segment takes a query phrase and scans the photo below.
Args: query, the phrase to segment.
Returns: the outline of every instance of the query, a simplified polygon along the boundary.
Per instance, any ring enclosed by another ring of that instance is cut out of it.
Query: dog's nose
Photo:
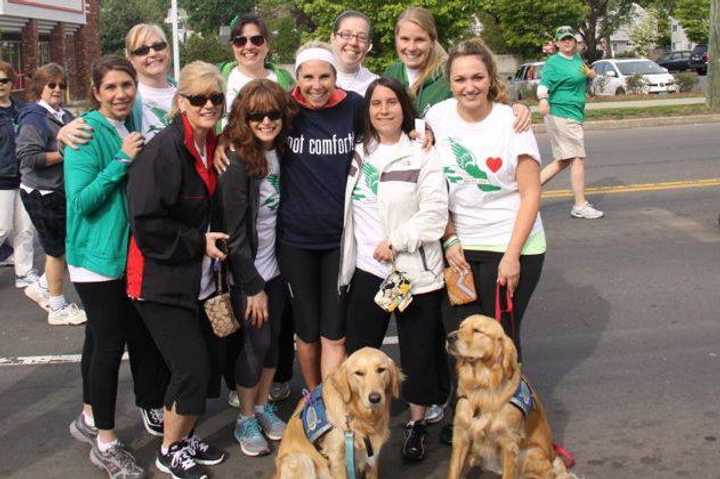
[[[372,392],[374,393],[370,393],[368,398],[369,400],[372,404],[376,404],[380,402],[382,398],[380,394],[376,392]]]

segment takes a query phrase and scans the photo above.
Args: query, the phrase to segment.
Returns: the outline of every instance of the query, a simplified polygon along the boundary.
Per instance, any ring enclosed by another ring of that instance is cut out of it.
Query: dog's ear
[[[344,363],[340,367],[330,378],[332,384],[335,388],[340,394],[341,398],[344,403],[349,403],[351,398],[351,388],[348,377],[348,370]]]
[[[404,379],[404,375],[393,361],[388,369],[390,377],[390,384],[391,393],[393,398],[400,398],[400,384]]]
[[[517,362],[517,351],[515,346],[512,340],[507,335],[503,339],[503,370],[506,378],[512,378],[517,370],[518,367]]]

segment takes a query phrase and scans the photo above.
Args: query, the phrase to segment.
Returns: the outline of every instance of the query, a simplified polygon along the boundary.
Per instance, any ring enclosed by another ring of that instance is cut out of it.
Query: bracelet
[[[451,247],[455,245],[460,243],[460,240],[456,237],[455,237],[446,241],[443,245],[443,250],[446,251]]]
[[[456,234],[452,234],[443,242],[443,246],[444,248],[448,246],[453,240],[459,240],[459,239]]]

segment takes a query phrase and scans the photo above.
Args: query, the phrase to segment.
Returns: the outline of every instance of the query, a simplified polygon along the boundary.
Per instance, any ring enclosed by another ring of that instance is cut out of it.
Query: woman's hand
[[[245,318],[249,320],[250,324],[254,327],[259,328],[267,321],[269,316],[268,309],[268,297],[265,291],[260,291],[258,294],[247,297],[247,303],[245,313]]]
[[[205,234],[206,240],[206,256],[214,259],[223,260],[225,259],[226,255],[217,247],[216,242],[218,240],[226,240],[230,237],[227,234],[219,232],[209,232]]]
[[[520,262],[518,256],[506,254],[503,255],[498,267],[498,274],[497,283],[506,287],[510,297],[513,297],[515,289],[516,289],[519,281],[520,273]]]
[[[390,244],[387,240],[383,240],[383,241],[379,243],[375,250],[373,254],[373,258],[378,261],[388,263],[393,261],[393,253],[392,248]]]
[[[549,103],[547,99],[541,99],[538,104],[538,109],[540,113],[544,116],[548,115],[550,111],[550,107]]]
[[[597,72],[596,72],[586,64],[584,63],[580,66],[580,70],[582,74],[590,79],[594,79],[597,75]]]
[[[144,146],[144,138],[141,134],[137,132],[133,132],[128,135],[123,141],[121,150],[127,155],[129,159],[133,160]]]
[[[515,116],[515,120],[513,124],[513,129],[516,133],[520,133],[529,130],[532,120],[532,114],[530,109],[528,106],[521,103],[513,103],[512,106],[513,112]]]
[[[77,118],[72,121],[61,128],[56,136],[57,140],[69,148],[76,149],[81,145],[88,143],[93,137],[93,128],[89,125],[81,118]]]
[[[226,170],[230,163],[229,158],[227,154],[229,148],[226,140],[221,136],[216,147],[213,158],[213,164],[217,172],[221,174]]]
[[[470,265],[466,260],[460,243],[456,243],[445,250],[445,257],[447,261],[449,266],[453,268],[456,272],[460,273],[465,272],[465,273],[470,272]]]
[[[432,131],[429,127],[426,127],[422,147],[423,151],[427,152],[433,147],[434,143],[434,135]],[[414,141],[418,138],[418,134],[417,130],[412,130],[408,135],[410,139]]]

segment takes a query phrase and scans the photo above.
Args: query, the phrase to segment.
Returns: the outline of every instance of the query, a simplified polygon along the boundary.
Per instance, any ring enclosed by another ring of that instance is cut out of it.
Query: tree
[[[259,0],[256,7],[257,13],[265,20],[273,38],[271,43],[270,54],[271,60],[277,63],[293,63],[296,51],[301,43],[303,33],[307,31],[305,26],[306,22],[294,3],[283,0]]]
[[[103,53],[121,53],[124,49],[124,43],[125,35],[131,27],[139,23],[155,23],[165,27],[163,22],[169,7],[169,0],[102,0],[101,5],[100,16],[101,48]]]
[[[218,34],[220,26],[228,25],[235,16],[254,11],[256,3],[255,0],[186,0],[184,1],[179,1],[179,7],[184,8],[188,15],[188,24],[192,30],[205,34]]]
[[[640,20],[632,29],[630,33],[630,39],[634,46],[635,53],[640,56],[647,56],[656,45],[659,38],[657,11],[653,8],[649,8]]]
[[[708,43],[710,24],[710,0],[676,0],[674,11],[674,16],[682,26],[689,40],[695,43]]]
[[[199,34],[197,33],[190,36],[183,46],[180,51],[181,66],[196,60],[200,60],[215,64],[225,62],[232,58],[232,53],[228,44],[221,42],[217,33]]]
[[[588,10],[587,16],[580,26],[579,29],[585,41],[587,47],[585,55],[589,63],[603,57],[599,44],[603,39],[608,46],[610,43],[610,36],[622,25],[627,23],[630,19],[634,9],[632,0],[585,0]]]

